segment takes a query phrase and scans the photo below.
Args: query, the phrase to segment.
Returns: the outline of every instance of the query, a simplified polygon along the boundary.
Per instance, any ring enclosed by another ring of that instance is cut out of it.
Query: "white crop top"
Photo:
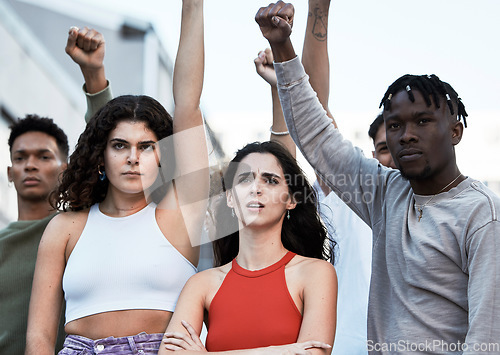
[[[173,312],[180,293],[188,278],[195,274],[197,270],[165,237],[158,226],[155,216],[156,205],[152,203],[135,214],[124,217],[109,217],[101,212],[97,204],[90,208],[87,222],[81,235],[68,260],[63,277],[63,287],[66,303],[66,324],[76,319],[103,312],[136,309],[149,309],[169,311]]]

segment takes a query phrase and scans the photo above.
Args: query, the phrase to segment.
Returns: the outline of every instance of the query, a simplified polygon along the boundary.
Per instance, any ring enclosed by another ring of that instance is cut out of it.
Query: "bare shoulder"
[[[319,279],[332,278],[336,280],[336,272],[334,267],[331,263],[327,261],[314,258],[306,257],[300,255],[296,255],[289,264],[289,266],[296,273],[305,279]]]
[[[227,272],[224,267],[218,267],[216,268],[208,269],[195,274],[188,280],[183,289],[181,295],[181,299],[188,299],[192,302],[196,302],[201,301],[205,309],[209,309],[212,300],[222,283]]]
[[[88,210],[72,212],[63,212],[54,217],[48,225],[43,235],[42,240],[45,242],[63,244],[66,248],[66,254],[69,256],[80,236],[85,226],[88,216]]]
[[[214,288],[218,288],[231,268],[231,263],[218,267],[207,269],[197,273],[190,278],[188,282],[197,284],[201,287],[205,287],[207,291],[211,290]]]
[[[62,212],[57,215],[51,220],[46,229],[46,232],[50,232],[50,234],[63,235],[67,235],[74,231],[84,227],[88,216],[88,209],[87,211],[69,212]]]

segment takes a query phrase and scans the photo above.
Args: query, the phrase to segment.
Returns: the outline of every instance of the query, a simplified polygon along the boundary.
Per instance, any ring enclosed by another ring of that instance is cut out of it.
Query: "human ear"
[[[227,206],[230,208],[234,208],[233,199],[232,193],[231,190],[227,190],[226,193]]]
[[[286,209],[290,210],[295,208],[297,204],[296,200],[291,196],[287,204]]]
[[[11,167],[9,167],[11,166],[7,167],[7,171],[8,181],[11,182],[13,181],[13,177],[11,175]]]
[[[451,129],[452,134],[451,139],[452,137],[452,143],[453,145],[457,145],[461,140],[462,139],[463,131],[464,128],[462,122],[458,121],[452,125],[452,131]]]

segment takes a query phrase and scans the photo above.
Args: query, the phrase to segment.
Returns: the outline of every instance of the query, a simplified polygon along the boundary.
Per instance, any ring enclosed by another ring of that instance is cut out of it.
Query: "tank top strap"
[[[237,263],[236,258],[232,260],[232,271],[239,275],[247,277],[257,277],[271,273],[283,267],[289,263],[293,258],[297,254],[290,251],[288,251],[282,258],[275,263],[265,268],[259,270],[255,270],[251,271],[243,268]]]

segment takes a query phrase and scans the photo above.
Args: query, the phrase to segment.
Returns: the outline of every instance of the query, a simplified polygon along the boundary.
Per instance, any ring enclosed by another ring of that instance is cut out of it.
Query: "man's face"
[[[461,139],[463,127],[450,113],[447,105],[442,101],[439,109],[433,104],[428,108],[421,93],[414,90],[415,103],[411,102],[406,91],[400,91],[393,96],[391,102],[391,109],[383,112],[386,128],[387,145],[393,157],[396,166],[406,179],[427,179],[447,172],[451,168],[456,166],[454,147]]]
[[[379,161],[383,166],[389,167],[395,169],[396,167],[391,154],[387,146],[386,137],[386,131],[385,124],[382,124],[379,128],[376,134],[373,142],[374,146],[373,157]]]
[[[66,162],[63,161],[55,138],[43,132],[34,131],[24,133],[16,138],[13,143],[11,153],[11,158],[12,166],[7,170],[9,181],[14,183],[19,199],[35,202],[41,201],[47,199],[51,191],[55,189],[58,183],[59,174],[66,168]]]

